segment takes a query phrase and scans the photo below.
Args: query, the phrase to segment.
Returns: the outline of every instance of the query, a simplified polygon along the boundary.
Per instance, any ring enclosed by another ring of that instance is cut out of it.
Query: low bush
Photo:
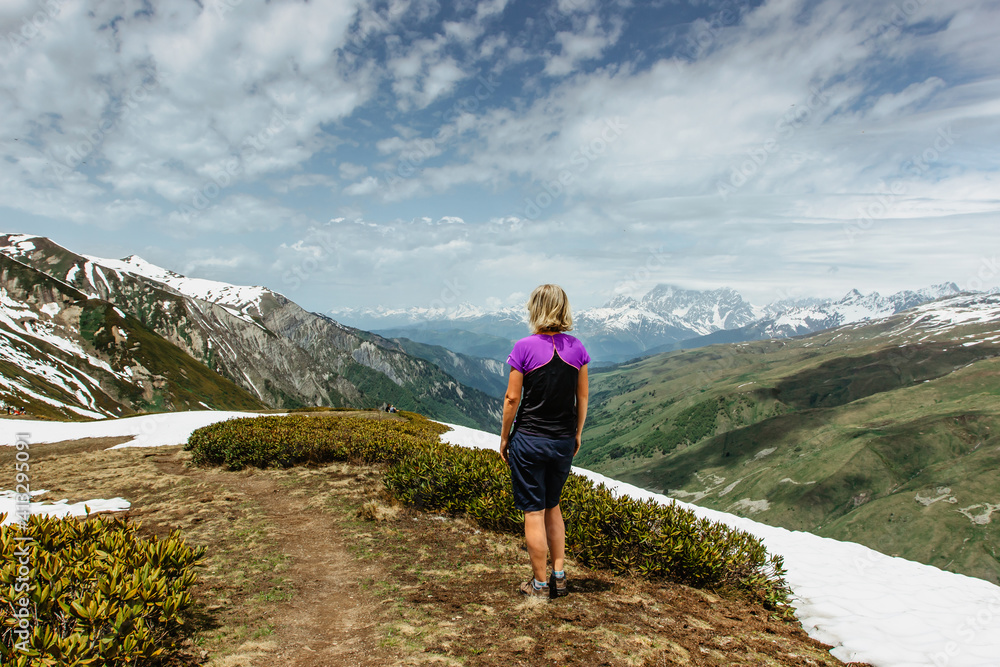
[[[137,525],[122,518],[98,516],[82,520],[32,516],[24,526],[12,525],[0,527],[0,550],[3,554],[0,589],[0,663],[14,667],[71,666],[119,667],[125,665],[153,664],[172,647],[193,601],[189,591],[198,578],[193,569],[205,551],[188,546],[176,531],[163,540],[139,535]]]
[[[339,460],[386,464],[383,481],[387,491],[400,501],[425,510],[467,515],[484,528],[518,534],[523,528],[523,515],[513,505],[509,468],[494,451],[469,449],[438,442],[445,427],[408,412],[406,422],[330,417],[263,417],[226,421],[195,431],[188,443],[196,462],[242,467],[246,465],[279,466]],[[610,490],[573,473],[563,491],[561,507],[567,528],[567,549],[582,564],[657,579],[667,579],[703,587],[741,590],[772,608],[786,603],[789,592],[783,580],[783,562],[779,556],[769,557],[759,538],[701,518],[679,506],[615,497]]]
[[[355,417],[289,415],[233,419],[203,427],[192,434],[184,447],[193,453],[193,461],[198,464],[224,465],[235,471],[247,467],[287,467],[301,463],[316,464],[334,461],[355,461],[369,463],[392,462],[412,450],[438,444],[438,435],[448,428],[412,413],[400,412],[408,417],[405,421],[368,419]]]

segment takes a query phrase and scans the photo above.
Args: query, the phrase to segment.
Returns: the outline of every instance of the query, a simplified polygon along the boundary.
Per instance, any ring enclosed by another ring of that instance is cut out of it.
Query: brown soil
[[[519,582],[530,574],[522,538],[483,532],[465,520],[425,514],[395,505],[382,494],[377,469],[337,464],[312,468],[232,472],[194,467],[181,448],[105,450],[122,439],[94,439],[32,446],[32,484],[74,501],[121,495],[134,503],[129,513],[155,535],[181,527],[188,542],[208,547],[190,636],[173,656],[174,665],[206,664],[221,667],[292,665],[304,667],[410,665],[531,666],[629,666],[840,665],[822,644],[809,639],[797,624],[784,621],[757,605],[683,586],[616,577],[569,563],[571,595],[555,601],[525,599],[515,592]],[[0,447],[0,470],[13,470],[13,448]]]

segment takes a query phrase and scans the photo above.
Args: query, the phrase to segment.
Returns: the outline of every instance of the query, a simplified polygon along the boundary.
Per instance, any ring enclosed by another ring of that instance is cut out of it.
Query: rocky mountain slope
[[[260,404],[279,408],[318,405],[371,407],[387,400],[405,409],[419,410],[440,419],[491,428],[499,418],[499,402],[478,390],[462,385],[435,365],[405,353],[399,345],[381,337],[342,325],[327,317],[307,312],[280,294],[262,287],[241,287],[207,280],[191,279],[150,264],[137,257],[114,260],[78,255],[45,238],[22,235],[0,235],[0,253],[9,261],[34,270],[36,279],[59,284],[81,299],[105,301],[184,352],[199,363],[241,387]],[[20,307],[28,307],[26,302],[10,297]]]
[[[686,290],[668,285],[658,285],[639,299],[621,296],[600,307],[580,310],[576,313],[574,334],[583,340],[595,361],[619,362],[674,349],[688,349],[721,342],[736,342],[803,335],[854,322],[866,321],[898,313],[923,303],[960,293],[956,285],[949,283],[917,291],[905,291],[885,297],[875,293],[864,295],[855,290],[839,300],[808,299],[776,302],[765,307],[753,306],[734,290],[727,288],[705,291]],[[392,337],[405,337],[422,343],[443,345],[456,352],[478,354],[502,361],[510,351],[505,342],[527,335],[527,324],[523,307],[491,311],[465,304],[453,309],[351,309],[339,311],[338,318]],[[495,346],[486,336],[501,337],[506,344]],[[447,340],[447,333],[453,334],[454,342]],[[470,352],[476,346],[480,352]]]
[[[1000,580],[1000,401],[1000,295],[959,295],[868,322],[851,324],[797,339],[748,342],[659,355],[592,375],[590,418],[579,465],[704,506],[754,517],[758,521],[860,543],[882,551],[996,582]]]
[[[461,382],[498,399],[502,399],[506,391],[509,369],[506,363],[497,360],[463,354],[452,351],[443,346],[420,343],[404,338],[394,338],[394,342],[398,343],[408,354],[430,361]]]
[[[0,253],[0,395],[8,406],[29,410],[34,415],[59,418],[121,416],[140,411],[205,409],[260,409],[266,407],[259,399],[205,366],[124,311],[105,300],[93,297]]]

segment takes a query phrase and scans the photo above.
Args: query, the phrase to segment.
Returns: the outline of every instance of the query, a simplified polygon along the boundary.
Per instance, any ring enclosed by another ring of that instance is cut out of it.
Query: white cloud
[[[888,93],[880,97],[873,105],[867,116],[871,119],[877,119],[898,115],[900,111],[911,105],[925,101],[938,90],[946,86],[945,82],[938,77],[931,77],[924,81],[914,83],[897,93]]]
[[[393,0],[387,3],[242,2],[223,14],[194,3],[160,3],[150,16],[141,0],[123,0],[115,6],[71,2],[0,71],[1,201],[16,212],[96,229],[151,229],[182,246],[203,234],[284,239],[273,248],[254,247],[273,275],[294,277],[303,296],[331,293],[364,301],[388,293],[400,306],[435,297],[449,278],[467,281],[466,297],[500,300],[553,277],[598,303],[662,245],[673,258],[648,278],[710,288],[728,283],[757,296],[797,285],[827,292],[954,279],[974,260],[995,219],[1000,106],[996,4],[982,0],[928,3],[896,21],[892,6],[833,0],[771,0],[724,15],[692,2],[703,18],[648,42],[624,20],[650,8],[636,6],[615,16],[591,0],[553,0],[529,18],[504,0],[456,3],[448,23],[440,21],[441,2]],[[324,245],[307,210],[341,214],[336,251]],[[193,269],[241,275],[219,252],[207,251]],[[34,5],[23,1],[0,7],[0,26],[15,26]],[[469,108],[461,106],[488,71],[500,84]],[[862,234],[847,235],[862,210],[886,208]],[[643,53],[616,58],[625,34]],[[177,209],[197,202],[200,212],[184,218]],[[518,285],[509,285],[511,265],[519,266]],[[508,27],[523,18],[524,34]],[[901,191],[882,203],[893,184]]]
[[[369,176],[361,181],[352,184],[344,188],[344,193],[353,196],[360,196],[372,194],[380,189],[379,179],[373,176]]]
[[[336,179],[325,174],[307,173],[302,174],[295,174],[289,177],[278,180],[269,180],[268,185],[273,191],[285,194],[294,190],[307,187],[321,187],[331,189],[336,186]]]
[[[397,104],[401,110],[422,109],[453,90],[457,83],[468,76],[455,59],[446,53],[449,42],[459,38],[454,32],[447,36],[439,35],[432,39],[421,39],[408,46],[403,46],[398,40],[390,40],[394,56],[386,63],[393,76],[392,88],[397,97]]]
[[[574,71],[582,62],[599,58],[608,47],[616,43],[622,32],[622,25],[620,21],[613,21],[610,27],[602,26],[600,18],[596,15],[589,15],[578,29],[571,31],[561,31],[556,34],[556,39],[561,48],[558,54],[547,59],[544,70],[549,76],[564,76]]]
[[[300,228],[308,224],[310,219],[299,211],[284,206],[278,203],[242,193],[222,193],[217,199],[204,198],[205,205],[201,208],[189,207],[179,208],[170,212],[166,217],[170,224],[164,227],[164,231],[178,237],[193,237],[210,232],[235,233],[248,233]]]
[[[353,14],[353,3],[304,3],[240,4],[224,14],[193,3],[159,6],[151,16],[142,12],[141,2],[127,2],[125,7],[87,7],[85,3],[64,3],[57,18],[0,72],[0,88],[17,94],[0,96],[0,109],[5,119],[0,135],[6,142],[18,138],[30,139],[42,154],[56,156],[56,161],[72,171],[78,154],[91,168],[77,170],[53,185],[58,188],[86,170],[120,197],[158,195],[174,202],[184,201],[227,161],[257,140],[263,147],[253,161],[242,166],[247,177],[295,168],[324,144],[316,139],[317,126],[345,117],[367,98],[373,90],[363,71],[351,76],[340,73],[333,52],[342,41]],[[116,29],[100,40],[94,35],[117,14]],[[275,125],[275,113],[289,118],[272,137],[266,133]],[[22,183],[32,176],[26,163],[15,177]],[[82,200],[80,208],[98,205]]]
[[[355,164],[348,162],[343,162],[338,165],[338,170],[341,178],[348,180],[355,180],[367,173],[368,167],[364,165]]]

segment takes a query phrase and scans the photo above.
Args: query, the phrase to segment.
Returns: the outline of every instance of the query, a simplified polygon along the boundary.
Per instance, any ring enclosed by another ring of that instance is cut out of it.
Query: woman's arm
[[[508,462],[507,451],[510,432],[520,403],[523,383],[523,374],[511,367],[508,383],[508,387],[505,394],[502,420],[500,453],[504,462]]]
[[[578,381],[576,397],[578,418],[577,419],[576,446],[574,452],[574,456],[579,452],[582,442],[582,434],[587,414],[589,396],[588,369],[587,363],[580,368],[578,376]]]

